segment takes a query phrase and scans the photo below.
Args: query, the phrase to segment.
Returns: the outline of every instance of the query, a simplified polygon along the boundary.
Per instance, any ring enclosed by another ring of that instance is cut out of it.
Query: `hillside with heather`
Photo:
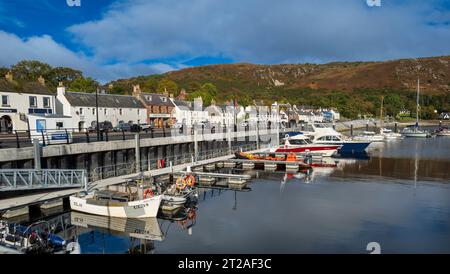
[[[415,112],[415,94],[418,76],[421,82],[421,95],[422,115],[424,119],[435,118],[434,110],[441,111],[450,109],[450,56],[415,59],[405,59],[381,62],[337,62],[325,64],[298,64],[258,65],[242,63],[193,67],[158,75],[144,76],[114,81],[108,84],[111,89],[121,92],[128,92],[132,90],[132,85],[138,84],[147,92],[161,92],[165,90],[176,95],[181,89],[185,89],[188,94],[208,97],[208,92],[200,92],[204,83],[210,83],[217,89],[213,99],[219,102],[236,99],[242,104],[249,104],[255,99],[262,99],[269,103],[276,101],[327,107],[331,106],[336,107],[347,117],[355,117],[359,114],[371,113],[376,116],[383,96],[388,115],[395,116],[400,110],[405,109]]]

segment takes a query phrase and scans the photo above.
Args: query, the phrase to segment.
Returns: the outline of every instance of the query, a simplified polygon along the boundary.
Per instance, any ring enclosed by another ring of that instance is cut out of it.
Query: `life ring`
[[[194,186],[196,181],[195,182],[195,177],[192,175],[186,175],[184,179],[182,180],[184,180],[186,185],[190,187],[193,187]]]
[[[143,196],[145,200],[146,198],[147,200],[147,194],[149,194],[149,198],[152,198],[153,196],[153,191],[150,189],[145,189]]]
[[[175,185],[176,183],[176,186],[178,190],[182,190],[185,189],[186,185],[186,183],[184,179],[180,177],[180,178],[177,179]]]

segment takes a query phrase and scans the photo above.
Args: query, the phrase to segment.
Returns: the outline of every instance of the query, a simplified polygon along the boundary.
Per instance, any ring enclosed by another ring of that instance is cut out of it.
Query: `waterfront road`
[[[98,141],[96,132],[72,132],[72,143],[87,143],[101,141],[129,140],[134,139],[135,132],[126,132],[110,132],[101,134]],[[13,133],[0,133],[0,149],[3,148],[32,147],[32,141],[29,136],[27,132],[18,132],[17,135]],[[159,129],[154,129],[153,133],[150,131],[141,131],[140,134],[141,138],[156,138],[166,136],[171,136],[171,129],[165,129],[165,130],[158,128]]]

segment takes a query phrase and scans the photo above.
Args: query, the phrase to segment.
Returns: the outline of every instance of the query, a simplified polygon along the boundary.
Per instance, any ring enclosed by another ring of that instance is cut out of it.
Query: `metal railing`
[[[45,146],[56,144],[87,143],[126,140],[133,140],[135,134],[139,133],[141,139],[156,138],[184,135],[194,135],[194,127],[188,127],[186,128],[151,128],[144,130],[134,131],[119,129],[121,130],[100,130],[98,135],[96,131],[90,131],[86,129],[71,128],[51,129],[46,129],[45,131],[27,130],[15,130],[8,133],[0,132],[0,149],[7,148],[12,148],[33,147],[33,139],[38,139],[41,144]],[[198,135],[202,135],[214,133],[227,133],[227,127],[205,127],[198,126],[196,129]],[[249,127],[238,128],[232,125],[232,132],[243,131],[250,131]],[[280,135],[284,132],[298,130],[295,128],[279,129]]]
[[[233,145],[230,152],[229,148],[214,149],[202,152],[197,155],[190,153],[179,155],[169,156],[157,158],[150,158],[139,162],[139,169],[141,172],[163,168],[169,167],[170,165],[174,166],[189,163],[193,163],[204,160],[216,158],[233,154],[240,151],[249,151],[257,149],[255,142],[251,144],[243,145]],[[136,173],[137,169],[137,162],[130,162],[120,164],[97,167],[91,170],[89,178],[89,182],[125,175]],[[260,148],[270,147],[269,144],[260,144]]]
[[[0,169],[0,191],[24,190],[31,189],[59,188],[76,187],[85,187],[87,183],[86,170],[64,170],[60,169],[56,170],[52,169],[42,169],[38,170],[34,169]]]

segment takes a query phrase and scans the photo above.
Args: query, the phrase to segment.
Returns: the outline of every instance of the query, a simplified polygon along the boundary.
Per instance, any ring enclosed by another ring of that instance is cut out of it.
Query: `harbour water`
[[[200,193],[198,203],[189,210],[189,218],[182,220],[165,220],[161,218],[137,222],[110,220],[102,220],[95,216],[87,218],[76,214],[71,216],[73,231],[77,236],[83,253],[123,253],[134,252],[159,253],[370,253],[366,249],[368,242],[378,242],[382,253],[450,253],[450,137],[449,138],[406,139],[371,145],[368,157],[338,159],[338,168],[316,168],[309,173],[287,174],[283,171],[267,172],[256,170],[245,171],[237,170],[232,171],[250,173],[255,177],[248,186],[251,191],[209,190]],[[94,224],[105,224],[116,229],[108,230]]]

